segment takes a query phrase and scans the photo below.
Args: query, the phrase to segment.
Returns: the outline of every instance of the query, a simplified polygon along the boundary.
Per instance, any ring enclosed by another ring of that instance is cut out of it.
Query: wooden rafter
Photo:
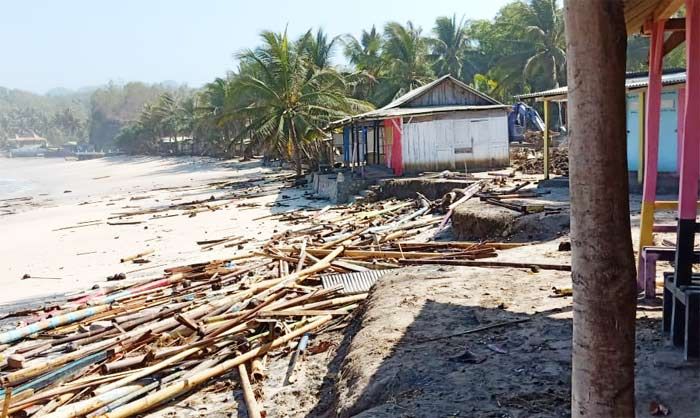
[[[628,33],[638,33],[643,30],[644,24],[650,21],[654,21],[660,19],[668,19],[684,4],[684,0],[626,0],[624,10],[627,29]]]
[[[685,42],[686,35],[686,31],[678,31],[673,33],[664,41],[663,54],[664,56],[672,51],[681,44]]]

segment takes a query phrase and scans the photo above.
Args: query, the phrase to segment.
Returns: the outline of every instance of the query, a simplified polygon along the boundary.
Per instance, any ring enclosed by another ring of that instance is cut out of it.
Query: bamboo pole
[[[245,364],[246,363],[242,363],[238,365],[238,370],[240,377],[241,384],[248,413],[248,418],[261,418],[261,412],[250,382]]]
[[[44,330],[56,328],[62,325],[73,323],[98,314],[111,309],[109,305],[104,305],[100,306],[96,306],[73,312],[61,315],[31,324],[24,327],[14,329],[0,334],[0,344],[7,344],[21,339]]]
[[[332,316],[324,316],[288,334],[278,338],[273,341],[234,358],[223,362],[217,366],[202,371],[184,380],[180,380],[143,398],[123,406],[114,411],[100,416],[100,418],[126,418],[143,412],[162,402],[175,397],[186,392],[211,378],[219,376],[229,371],[240,364],[244,363],[262,355],[273,349],[283,345],[305,333],[317,328],[331,320]]]
[[[61,395],[53,399],[48,403],[43,406],[35,412],[34,416],[38,417],[42,417],[50,413],[70,400],[74,396],[74,392],[69,392]]]
[[[153,249],[145,251],[144,251],[140,253],[130,256],[125,257],[120,260],[122,264],[123,263],[137,259],[153,254],[156,251]]]
[[[377,250],[344,250],[342,253],[343,257],[352,259],[356,258],[363,259],[377,258],[402,259],[416,259],[434,257],[437,255],[442,255],[446,257],[453,255],[459,255],[463,252],[444,253],[426,252],[385,251]],[[307,248],[307,253],[313,255],[327,255],[331,254],[331,250],[315,248]]]
[[[44,416],[43,418],[73,418],[83,416],[116,400],[128,395],[133,392],[142,388],[142,385],[132,385],[119,388],[106,393],[101,394],[76,403],[65,405],[59,408],[54,412]]]
[[[332,248],[360,235],[368,231],[369,227],[363,227],[365,228],[360,228],[348,235],[326,243],[317,248],[321,249],[327,249]]]
[[[12,388],[7,388],[5,391],[4,401],[3,402],[1,418],[7,418],[8,416],[9,409],[12,398]]]
[[[562,264],[550,264],[533,262],[533,263],[512,262],[492,261],[466,260],[454,260],[432,259],[430,260],[398,260],[402,264],[409,264],[428,265],[432,264],[479,267],[492,268],[529,268],[536,267],[543,270],[571,271],[571,266]]]

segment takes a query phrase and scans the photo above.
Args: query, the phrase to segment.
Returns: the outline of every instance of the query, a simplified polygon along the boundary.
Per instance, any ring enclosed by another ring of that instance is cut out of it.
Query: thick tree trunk
[[[565,0],[568,65],[570,140],[570,167],[573,310],[572,413],[573,418],[634,417],[634,374],[636,294],[635,271],[630,228],[625,133],[625,65],[626,35],[622,0]]]

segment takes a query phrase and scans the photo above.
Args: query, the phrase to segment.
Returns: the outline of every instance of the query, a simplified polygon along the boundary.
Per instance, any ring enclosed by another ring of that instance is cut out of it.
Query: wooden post
[[[356,128],[354,122],[351,126],[350,141],[351,139],[350,154],[350,158],[349,162],[351,169],[352,172],[356,171],[355,170],[355,160],[356,150],[355,146],[356,142]]]
[[[696,117],[684,117],[684,134],[680,166],[679,217],[677,241],[675,280],[677,286],[690,284],[692,269],[697,208],[698,182],[700,171],[700,163],[697,158],[700,153],[700,120]],[[700,42],[700,2],[696,0],[686,0],[686,58],[687,66],[685,108],[689,112],[700,107]]]
[[[656,199],[656,193],[658,173],[658,156],[660,121],[661,94],[662,86],[661,78],[662,74],[664,31],[665,21],[662,20],[653,24],[650,45],[650,65],[648,90],[646,100],[645,133],[644,171],[643,192],[641,209],[639,249],[638,254],[641,254],[644,247],[653,245],[654,203]],[[638,285],[639,289],[643,288],[642,277],[643,266],[640,259],[638,265]]]
[[[565,0],[564,7],[567,47],[569,95],[571,227],[573,303],[572,386],[571,416],[575,418],[612,417],[635,417],[634,388],[635,319],[636,299],[635,269],[630,227],[625,112],[626,30],[622,0]]]
[[[680,176],[680,167],[682,156],[682,145],[684,136],[685,112],[685,87],[682,87],[677,90],[677,139],[676,174]]]
[[[644,171],[645,159],[644,153],[645,145],[645,129],[644,131],[645,123],[645,93],[643,90],[639,92],[638,99],[638,145],[638,163],[637,178],[638,184],[643,184],[645,169]]]
[[[545,180],[549,178],[549,147],[550,143],[549,138],[549,101],[545,99],[543,103],[544,107],[544,123],[545,127],[543,139],[543,158],[544,176]]]

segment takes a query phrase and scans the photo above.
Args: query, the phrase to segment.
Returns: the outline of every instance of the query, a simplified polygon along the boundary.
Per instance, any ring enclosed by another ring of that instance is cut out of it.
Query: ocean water
[[[19,197],[22,193],[30,191],[32,188],[31,182],[24,180],[6,177],[2,177],[2,174],[0,174],[0,199],[4,198]]]
[[[34,188],[35,184],[34,182],[23,175],[25,173],[18,173],[17,166],[15,162],[0,157],[0,199],[4,199],[16,197],[23,197]],[[27,165],[37,164],[32,161]]]

